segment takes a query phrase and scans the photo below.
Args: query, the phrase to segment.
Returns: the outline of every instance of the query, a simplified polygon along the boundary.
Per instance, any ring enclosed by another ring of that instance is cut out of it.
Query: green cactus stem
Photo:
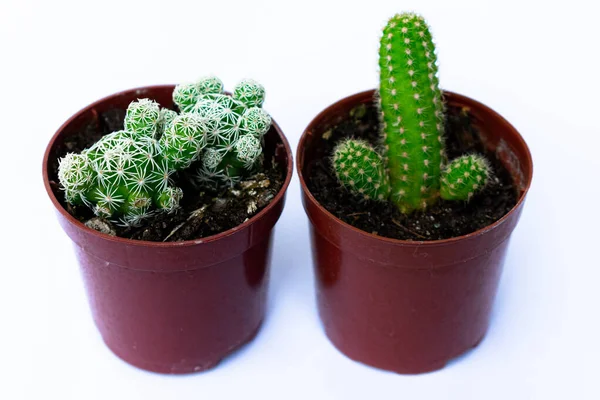
[[[212,76],[206,76],[200,79],[196,84],[200,93],[203,94],[219,93],[223,93],[224,87],[223,83],[218,77],[210,75]]]
[[[271,126],[272,120],[268,113],[260,107],[264,101],[265,92],[263,87],[255,81],[246,80],[234,87],[233,96],[228,96],[222,93],[208,93],[199,96],[196,103],[190,111],[198,116],[206,124],[208,133],[208,145],[202,156],[202,163],[197,172],[197,180],[200,185],[214,188],[224,184],[231,186],[256,169],[262,159],[262,139]]]
[[[194,83],[183,84],[177,85],[173,92],[173,100],[182,112],[190,112],[195,105],[202,99],[202,96],[209,94],[223,94],[223,83],[219,78],[212,76],[207,76]]]
[[[100,217],[109,218],[123,225],[135,225],[154,213],[154,209],[170,212],[176,209],[182,196],[182,190],[170,186],[170,177],[175,171],[186,167],[198,158],[206,143],[206,134],[200,120],[194,114],[183,114],[174,118],[158,141],[150,133],[156,133],[159,119],[159,106],[147,99],[143,99],[131,103],[126,115],[126,125],[131,131],[127,130],[111,133],[80,154],[68,154],[59,162],[59,179],[64,190],[66,199],[70,204],[86,204]]]
[[[365,141],[348,139],[339,143],[334,150],[333,163],[335,172],[338,179],[343,185],[356,194],[363,196],[364,199],[387,200],[390,192],[390,187],[388,178],[382,157]]]
[[[157,126],[157,139],[159,139],[162,135],[178,114],[174,111],[166,108],[161,108]]]
[[[131,103],[128,107],[124,121],[125,130],[140,135],[155,137],[160,116],[160,107],[156,102],[149,99],[141,99]]]
[[[251,79],[247,79],[240,82],[235,88],[233,94],[233,98],[243,103],[248,107],[261,107],[264,101],[265,95],[265,91],[263,86],[257,82]]]
[[[243,133],[255,136],[255,137],[260,138],[268,131],[271,125],[272,121],[270,116],[264,109],[256,107],[251,107],[244,111],[240,121],[240,127]]]
[[[402,13],[391,18],[384,29],[379,51],[380,81],[380,104],[382,135],[385,142],[391,186],[391,199],[403,213],[426,208],[438,199],[441,163],[443,159],[443,104],[441,92],[438,86],[437,70],[435,49],[429,29],[423,18],[411,13]]]
[[[490,167],[488,162],[484,157],[477,155],[464,155],[454,160],[446,166],[442,173],[441,180],[441,197],[446,200],[460,200],[465,201],[470,200],[475,193],[482,190],[488,184],[490,173]]]
[[[161,138],[159,143],[162,149],[162,156],[166,162],[168,168],[174,170],[185,169],[194,161],[199,158],[200,153],[206,145],[207,137],[206,128],[201,119],[197,115],[190,113],[184,113],[174,118],[173,121],[169,124]]]
[[[70,153],[59,160],[59,167],[58,174],[59,180],[65,192],[66,201],[71,204],[76,205],[82,205],[86,200],[84,195],[92,181],[93,170],[90,164],[88,157],[82,154]]]

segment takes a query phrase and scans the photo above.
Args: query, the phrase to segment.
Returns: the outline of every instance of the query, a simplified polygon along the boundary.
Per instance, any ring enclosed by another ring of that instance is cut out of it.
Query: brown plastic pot
[[[167,107],[172,106],[171,95],[174,85],[165,85],[133,89],[109,96],[90,105],[77,113],[59,128],[47,147],[43,162],[43,179],[48,194],[55,207],[59,222],[73,242],[87,292],[94,320],[107,346],[118,356],[134,366],[155,372],[179,374],[206,370],[216,365],[219,361],[255,336],[265,315],[272,231],[284,207],[285,194],[292,175],[292,157],[289,144],[276,122],[266,136],[265,154],[269,160],[273,155],[286,171],[285,184],[268,206],[243,224],[220,234],[192,241],[164,243],[132,240],[109,236],[88,228],[70,215],[55,196],[50,181],[57,181],[50,168],[65,137],[78,131],[82,126],[100,113],[112,108],[126,108],[129,103],[138,98],[148,97]]]
[[[353,227],[336,218],[319,204],[307,188],[306,181],[309,166],[323,133],[346,118],[354,107],[372,102],[374,91],[370,90],[342,99],[322,112],[309,124],[300,140],[297,152],[298,172],[303,194],[303,203],[311,225],[310,231],[316,280],[318,310],[327,335],[333,344],[349,358],[379,368],[405,374],[423,373],[443,368],[449,360],[478,345],[486,333],[510,236],[518,221],[532,177],[532,159],[528,148],[521,136],[505,119],[484,105],[469,98],[449,92],[445,92],[448,106],[468,107],[487,147],[493,150],[512,174],[520,193],[518,202],[510,212],[494,224],[468,235],[438,241],[403,241],[376,236]]]

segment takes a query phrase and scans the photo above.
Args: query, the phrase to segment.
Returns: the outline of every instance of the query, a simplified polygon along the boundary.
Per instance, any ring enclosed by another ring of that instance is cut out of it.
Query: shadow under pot
[[[160,373],[182,374],[206,370],[255,337],[265,316],[272,231],[284,207],[286,191],[292,175],[292,157],[289,144],[276,122],[265,136],[265,160],[276,159],[284,177],[282,188],[264,209],[240,225],[219,234],[199,239],[176,242],[152,242],[115,237],[90,229],[67,212],[57,191],[56,160],[65,153],[65,139],[80,132],[90,121],[111,110],[125,110],[131,101],[146,97],[154,100],[164,107],[172,108],[173,85],[138,88],[111,95],[82,109],[61,126],[48,144],[43,161],[43,178],[47,193],[55,208],[59,222],[72,241],[82,274],[94,321],[105,343],[116,355],[136,367]]]
[[[319,114],[304,131],[297,150],[297,165],[305,210],[309,218],[319,315],[329,339],[340,351],[350,358],[368,365],[402,374],[423,373],[443,368],[447,362],[479,344],[487,331],[510,236],[519,219],[532,177],[532,162],[530,152],[520,134],[502,117],[484,105],[464,96],[449,92],[444,92],[448,109],[468,109],[473,126],[480,132],[483,146],[495,156],[509,172],[517,192],[515,205],[500,219],[488,226],[463,236],[431,241],[390,239],[358,229],[337,218],[319,203],[307,185],[315,159],[323,156],[323,140],[332,140],[331,131],[340,124],[354,117],[359,107],[372,106],[374,91],[370,90],[342,99]]]

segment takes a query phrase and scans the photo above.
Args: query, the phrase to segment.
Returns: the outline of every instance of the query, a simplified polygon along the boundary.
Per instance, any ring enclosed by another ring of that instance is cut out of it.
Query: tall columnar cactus
[[[96,215],[127,225],[136,225],[157,210],[172,211],[176,209],[183,194],[180,188],[172,187],[170,177],[175,171],[187,168],[198,159],[202,158],[199,176],[201,181],[209,181],[214,184],[236,182],[246,173],[254,169],[262,154],[262,137],[270,127],[272,118],[260,107],[264,99],[264,88],[254,81],[244,81],[235,89],[233,98],[223,93],[223,84],[217,77],[207,77],[194,84],[176,86],[172,96],[182,114],[166,109],[161,109],[157,103],[147,98],[132,102],[127,110],[124,122],[124,130],[108,134],[92,146],[79,154],[70,153],[59,161],[59,179],[64,190],[67,202],[76,205],[85,204],[92,208]]]
[[[389,172],[392,189],[391,198],[403,212],[409,212],[415,209],[423,209],[436,200],[439,192],[439,181],[443,149],[442,143],[443,133],[443,105],[441,93],[438,85],[435,49],[429,29],[422,17],[412,14],[401,14],[391,18],[384,30],[379,51],[380,79],[381,123],[386,146]]]
[[[213,187],[223,184],[233,185],[258,165],[262,155],[262,138],[271,126],[271,117],[261,107],[264,101],[265,92],[263,86],[252,80],[245,80],[241,82],[234,88],[233,96],[227,96],[223,91],[223,85],[215,77],[208,77],[201,80],[195,84],[178,86],[174,92],[174,100],[180,108],[198,116],[208,128],[207,146],[202,157],[202,161],[197,173],[198,182],[203,185]]]
[[[447,161],[444,146],[444,103],[437,76],[438,70],[434,44],[428,26],[422,17],[412,13],[404,13],[393,16],[384,29],[380,44],[379,56],[380,76],[379,99],[381,134],[385,149],[384,159],[386,163],[387,175],[377,182],[386,182],[389,176],[389,197],[403,213],[421,210],[436,202],[439,197],[450,200],[469,200],[476,191],[483,189],[488,180],[489,166],[481,157],[475,156],[464,157],[445,166]],[[352,149],[369,147],[364,143],[350,140],[339,145],[334,154],[334,169],[341,183],[351,190],[368,198],[385,199],[379,191],[376,196],[361,183],[357,187],[356,171],[349,168],[341,150],[347,153]],[[461,164],[460,171],[453,166]],[[375,175],[370,180],[375,181]]]

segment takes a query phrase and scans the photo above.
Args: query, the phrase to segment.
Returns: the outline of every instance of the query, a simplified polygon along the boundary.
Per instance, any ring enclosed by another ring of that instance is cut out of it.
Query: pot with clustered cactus
[[[369,365],[399,373],[422,373],[442,368],[450,360],[478,344],[486,333],[509,239],[518,221],[532,177],[532,163],[529,151],[521,136],[506,120],[486,106],[467,97],[439,89],[435,49],[429,29],[422,17],[411,12],[391,17],[383,32],[379,51],[380,87],[342,99],[322,112],[309,124],[299,142],[297,160],[305,210],[310,220],[319,313],[328,337],[338,349],[352,359]]]
[[[224,357],[253,338],[258,331],[265,313],[272,230],[281,213],[292,171],[292,158],[287,140],[278,126],[262,108],[264,90],[260,84],[247,79],[238,85],[231,96],[225,93],[220,79],[207,77],[194,84],[155,86],[129,90],[109,96],[82,109],[61,126],[49,143],[43,161],[44,183],[61,225],[72,241],[82,273],[95,323],[108,347],[128,363],[147,370],[165,373],[187,373],[205,370],[214,366]]]

